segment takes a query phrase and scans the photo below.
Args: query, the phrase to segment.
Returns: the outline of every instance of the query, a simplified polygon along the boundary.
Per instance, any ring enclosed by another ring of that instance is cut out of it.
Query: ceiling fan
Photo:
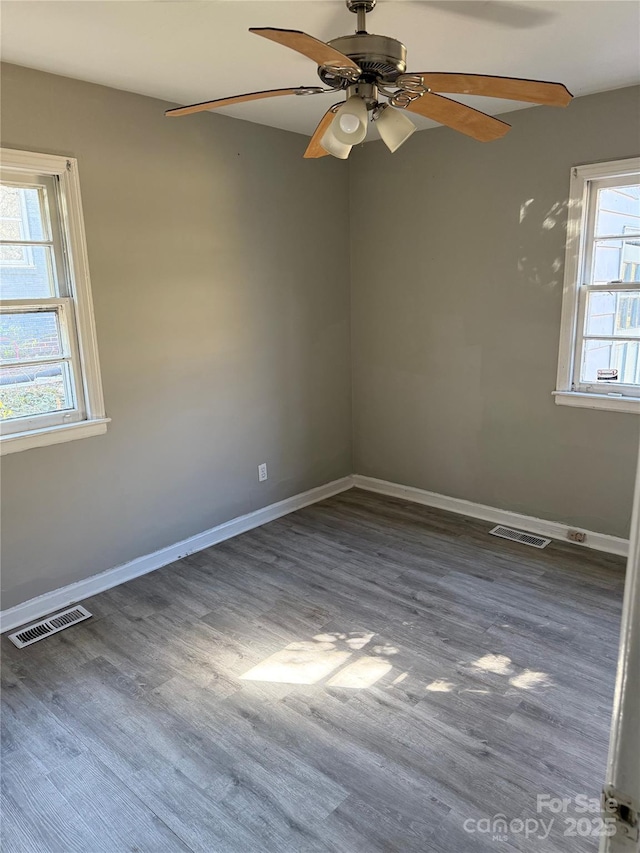
[[[285,95],[303,96],[345,90],[347,99],[331,106],[321,119],[304,154],[305,158],[318,158],[330,154],[341,159],[348,158],[352,146],[363,141],[367,133],[369,112],[386,146],[394,153],[416,129],[406,112],[416,113],[484,142],[500,138],[508,132],[511,126],[501,120],[438,93],[477,95],[555,106],[566,106],[573,97],[563,84],[508,77],[460,73],[426,72],[406,72],[406,48],[401,42],[388,36],[371,34],[366,31],[366,14],[375,8],[376,0],[346,0],[347,9],[357,14],[357,33],[336,38],[325,43],[301,31],[271,28],[249,28],[251,32],[292,49],[316,62],[320,79],[328,88],[305,86],[248,93],[167,110],[166,116],[180,116],[244,102]]]

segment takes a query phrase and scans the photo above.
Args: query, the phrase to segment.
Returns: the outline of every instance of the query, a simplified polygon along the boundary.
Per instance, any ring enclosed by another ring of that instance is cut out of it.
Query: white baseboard
[[[354,487],[498,524],[505,524],[556,540],[567,541],[568,525],[545,520],[427,491],[361,475],[354,475],[342,478],[231,520],[187,539],[86,579],[52,591],[0,612],[0,633],[8,631],[164,566],[184,557],[255,528],[302,508]],[[626,557],[628,550],[628,540],[591,531],[585,530],[586,542],[577,545]]]
[[[570,529],[579,530],[587,535],[584,543],[571,543],[576,545],[627,557],[629,540],[559,523],[533,517],[427,491],[361,475],[353,475],[353,485],[361,489],[394,497],[497,524],[501,524],[517,528],[552,539],[567,541],[567,534]]]
[[[353,486],[352,477],[347,476],[236,518],[182,541],[86,579],[52,591],[0,612],[0,633],[8,631],[70,605],[169,564],[177,560],[279,518],[285,515],[349,489]]]

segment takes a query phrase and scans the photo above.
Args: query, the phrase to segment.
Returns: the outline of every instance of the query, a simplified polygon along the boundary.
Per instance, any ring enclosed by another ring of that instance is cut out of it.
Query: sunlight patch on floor
[[[370,687],[391,670],[392,666],[389,662],[381,658],[373,657],[363,657],[344,667],[327,681],[327,687],[340,687],[354,689],[360,689]]]
[[[351,632],[320,632],[311,639],[291,643],[284,649],[270,656],[241,676],[241,680],[311,685],[325,679],[349,661],[349,665],[326,681],[327,686],[355,689],[370,687],[391,671],[393,667],[386,658],[399,652],[397,647],[387,644],[380,644],[370,649],[367,655],[357,656],[355,660],[350,660],[369,645],[374,636],[374,632],[355,631]]]
[[[314,636],[314,641],[319,642],[324,642],[335,643],[338,641],[344,642],[350,649],[359,650],[368,644],[375,634],[367,632],[353,632],[347,633],[335,632],[333,633],[321,633]]]
[[[378,644],[372,643],[375,633],[366,631],[334,632],[324,631],[314,635],[312,639],[293,642],[254,666],[239,678],[244,681],[314,685],[324,681],[326,688],[365,689],[378,683],[393,670],[393,658],[401,649],[379,638]],[[553,681],[547,673],[517,666],[505,654],[489,653],[469,662],[460,661],[459,665],[466,667],[470,666],[478,672],[488,673],[505,677],[504,689],[532,690],[553,686]],[[484,686],[475,688],[465,687],[450,680],[444,675],[427,683],[422,682],[422,688],[426,693],[475,694],[492,694],[497,689]],[[401,672],[387,682],[387,688],[396,687],[412,676],[407,672]]]
[[[472,662],[473,666],[484,671],[502,675],[510,674],[513,670],[511,664],[511,660],[508,656],[493,654],[488,654]]]
[[[553,683],[548,674],[544,672],[525,669],[522,673],[511,678],[509,682],[512,686],[519,689],[530,690],[536,688],[549,686]]]
[[[442,680],[436,680],[427,685],[425,689],[430,692],[451,692],[456,685],[452,682],[441,679]]]
[[[389,644],[382,645],[377,645],[373,647],[372,651],[376,654],[380,655],[389,656],[394,655],[399,653],[399,649],[396,647]]]
[[[269,657],[240,677],[244,681],[261,681],[296,684],[314,684],[345,663],[351,656],[350,652],[337,650],[332,645],[321,643],[292,643],[291,645]]]

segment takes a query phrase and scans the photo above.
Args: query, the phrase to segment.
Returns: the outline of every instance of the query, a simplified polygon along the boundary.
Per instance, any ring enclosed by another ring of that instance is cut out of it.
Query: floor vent
[[[12,643],[19,648],[23,648],[88,618],[92,615],[83,606],[78,605],[21,629],[8,636]]]
[[[498,525],[488,532],[493,535],[538,548],[545,548],[552,540],[514,529]]]

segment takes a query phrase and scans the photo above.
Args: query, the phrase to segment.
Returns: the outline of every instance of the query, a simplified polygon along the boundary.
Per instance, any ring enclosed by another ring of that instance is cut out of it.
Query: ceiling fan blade
[[[250,28],[249,31],[290,48],[304,55],[321,66],[331,68],[336,74],[343,72],[339,75],[355,79],[362,73],[360,67],[348,57],[329,45],[301,31],[272,28]]]
[[[329,108],[320,121],[313,134],[303,156],[308,159],[324,157],[330,154],[321,145],[320,143],[326,131],[331,123],[340,104],[336,104]]]
[[[433,93],[426,93],[409,103],[406,109],[424,116],[465,134],[479,141],[490,141],[504,136],[510,130],[510,125],[500,120],[460,103]]]
[[[297,95],[318,94],[328,90],[321,89],[320,87],[295,87],[297,88],[277,89],[243,94],[199,103],[187,106],[172,109],[165,111],[165,116],[180,116],[245,102],[286,95]]]
[[[422,85],[434,92],[476,95],[513,100],[525,101],[537,104],[567,107],[573,97],[563,84],[526,79],[484,75],[431,72],[419,72],[400,75],[395,84],[403,88],[403,81],[411,83],[419,80]]]

